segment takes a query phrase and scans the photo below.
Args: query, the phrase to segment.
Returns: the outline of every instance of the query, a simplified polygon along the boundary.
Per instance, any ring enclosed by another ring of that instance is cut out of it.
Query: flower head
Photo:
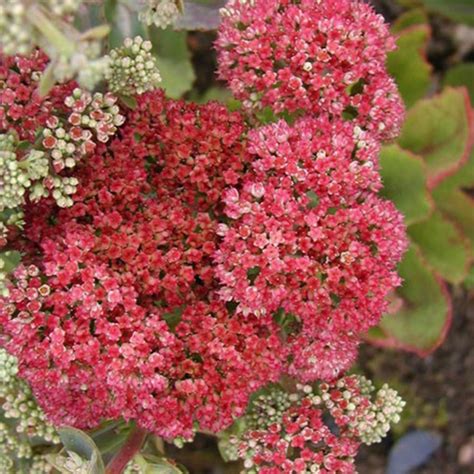
[[[216,45],[219,57],[219,72],[222,79],[226,80],[237,98],[244,101],[244,105],[249,109],[269,107],[278,114],[286,111],[317,115],[328,113],[337,118],[343,116],[384,139],[392,139],[398,134],[403,116],[403,106],[395,84],[385,69],[386,54],[395,48],[395,42],[381,16],[376,14],[368,4],[358,0],[326,0],[322,1],[306,0],[253,0],[249,1],[231,0],[222,11],[222,20]]]

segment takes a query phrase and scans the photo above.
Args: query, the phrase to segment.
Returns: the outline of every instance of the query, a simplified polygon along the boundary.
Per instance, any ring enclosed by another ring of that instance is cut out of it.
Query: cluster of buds
[[[91,461],[86,460],[80,457],[77,453],[71,451],[67,451],[62,455],[55,456],[54,460],[54,464],[60,472],[74,474],[89,474],[91,471]]]
[[[32,25],[27,20],[27,9],[24,1],[20,0],[0,0],[0,43],[5,54],[19,54],[26,55],[32,48],[36,38]]]
[[[103,94],[99,93],[91,94],[78,88],[73,91],[72,95],[65,99],[65,103],[73,112],[68,119],[69,124],[73,127],[70,131],[72,140],[77,140],[85,146],[80,148],[83,152],[88,152],[88,145],[84,145],[92,138],[88,133],[84,135],[81,129],[85,128],[93,131],[97,137],[99,142],[106,143],[109,139],[125,121],[125,117],[120,114],[120,110],[117,104],[117,97],[110,93]]]
[[[0,468],[4,468],[0,472],[5,473],[13,472],[14,462],[15,459],[21,459],[30,458],[32,455],[32,450],[30,445],[23,439],[13,432],[13,430],[4,423],[0,422]]]
[[[43,455],[37,454],[32,457],[30,467],[29,474],[48,474],[53,473],[54,469],[52,465],[48,460],[48,455]]]
[[[62,17],[73,13],[78,9],[83,0],[38,0],[33,2],[24,0],[0,0],[0,43],[5,54],[18,54],[25,55],[29,53],[34,46],[40,43],[42,33],[34,24],[33,17],[37,17],[38,13],[37,7],[42,7],[46,11],[58,17]]]
[[[160,28],[166,28],[170,25],[174,24],[183,9],[182,4],[182,0],[147,0],[147,6],[139,14],[139,20],[149,26],[154,25]]]
[[[79,40],[74,45],[74,50],[68,53],[58,52],[52,49],[49,55],[54,58],[53,69],[54,76],[57,82],[64,83],[75,78],[79,85],[88,90],[93,89],[104,77],[108,68],[109,61],[107,57],[100,57],[101,45],[100,41],[94,40]]]
[[[17,156],[17,138],[13,133],[0,135],[0,212],[6,209],[14,209],[20,206],[24,203],[24,197],[27,189],[32,185],[32,181],[46,177],[48,174],[48,161],[43,152],[34,150],[30,151],[23,159],[19,160]]]
[[[152,43],[138,36],[133,39],[126,38],[123,46],[112,50],[109,57],[110,64],[106,77],[108,81],[110,90],[115,93],[120,93],[124,95],[131,96],[144,93],[157,87],[161,81],[161,77],[154,57],[151,53],[152,47]]]
[[[282,390],[276,389],[261,395],[252,403],[252,409],[246,418],[247,427],[254,429],[266,429],[273,424],[280,421],[285,411],[288,410],[292,403],[292,395]]]
[[[60,440],[53,426],[47,422],[44,414],[35,401],[30,389],[26,383],[17,377],[18,369],[16,358],[7,353],[4,349],[0,349],[0,397],[3,401],[1,408],[2,408],[4,418],[12,420],[15,425],[16,435],[23,435],[23,438],[29,439],[34,437],[43,439],[49,443],[58,444]]]
[[[353,460],[360,443],[369,444],[380,442],[390,428],[390,424],[400,421],[400,414],[405,404],[396,391],[385,385],[373,396],[375,389],[372,383],[363,376],[354,375],[344,377],[332,384],[322,383],[314,386],[297,384],[297,391],[289,394],[278,388],[273,388],[254,400],[244,421],[246,430],[239,435],[231,436],[227,454],[234,459],[238,456],[244,459],[244,465],[248,473],[261,472],[274,465],[280,465],[302,472],[320,472],[319,469],[327,469],[322,472],[354,472]],[[330,414],[337,426],[337,435],[326,422],[325,414]]]
[[[42,198],[52,195],[59,207],[69,207],[72,203],[71,195],[76,192],[78,181],[75,177],[66,177],[57,175],[63,170],[74,168],[79,160],[88,154],[94,151],[96,145],[94,138],[103,143],[107,142],[117,129],[124,122],[124,118],[119,112],[119,108],[116,104],[117,98],[111,94],[105,94],[97,93],[93,95],[80,89],[75,89],[70,97],[66,97],[65,104],[73,110],[66,121],[61,120],[56,116],[50,117],[43,132],[42,148],[49,155],[54,172],[41,181],[35,183],[31,190],[30,199],[35,202]]]
[[[345,426],[365,444],[369,445],[380,442],[387,434],[392,423],[398,423],[405,403],[395,390],[385,384],[376,393],[373,384],[364,377],[355,375],[341,378],[333,388],[326,384],[322,384],[320,388],[322,393],[321,397],[337,424]]]

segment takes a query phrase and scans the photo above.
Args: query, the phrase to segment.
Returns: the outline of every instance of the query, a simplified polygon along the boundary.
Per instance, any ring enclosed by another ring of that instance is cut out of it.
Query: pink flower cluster
[[[231,225],[221,224],[217,231],[224,237],[215,255],[217,277],[222,285],[218,293],[224,301],[238,302],[237,312],[272,314],[279,310],[298,316],[301,326],[300,331],[287,340],[294,359],[288,371],[303,380],[326,379],[334,377],[352,363],[357,345],[357,335],[377,323],[387,304],[385,299],[388,291],[400,283],[394,268],[406,246],[402,218],[391,203],[382,200],[374,194],[380,187],[377,160],[379,146],[368,132],[363,132],[347,122],[321,118],[302,118],[290,127],[284,120],[249,133],[249,150],[252,155],[251,166],[238,187],[229,187],[224,194],[225,212]]]
[[[381,22],[368,7],[355,1],[301,2],[258,0],[251,3],[232,3],[218,39],[222,75],[236,74],[230,85],[239,97],[262,91],[262,105],[274,104],[275,111],[304,109],[309,113],[290,125],[283,120],[252,130],[241,112],[230,112],[217,102],[199,105],[166,99],[160,90],[137,97],[137,108],[113,112],[126,121],[110,144],[99,143],[77,167],[78,188],[71,208],[58,209],[51,200],[25,206],[25,235],[9,245],[25,254],[24,263],[14,274],[9,297],[0,302],[0,343],[19,359],[20,374],[30,383],[42,407],[54,423],[93,428],[103,419],[125,417],[168,439],[180,436],[191,438],[195,429],[219,432],[245,413],[250,394],[287,373],[300,381],[333,380],[353,363],[362,332],[377,324],[386,306],[386,296],[400,281],[394,269],[406,246],[403,221],[393,205],[376,196],[381,186],[377,163],[381,136],[393,136],[403,115],[397,105],[388,113],[386,100],[398,102],[396,91],[377,85],[379,80],[391,82],[380,68],[392,42]],[[305,442],[324,443],[332,450],[334,466],[345,466],[341,459],[354,453],[352,442],[342,443],[321,427],[321,414],[304,404],[287,415],[284,429],[295,435],[302,450]],[[295,94],[286,89],[285,77],[298,78],[292,56],[309,45],[328,60],[315,60],[307,82]],[[264,443],[279,452],[280,428]],[[357,121],[341,117],[347,107],[358,107]],[[349,84],[363,83],[363,92],[346,93]],[[300,434],[295,419],[305,420],[309,429]],[[276,65],[284,72],[273,88]],[[230,50],[229,35],[243,45]],[[279,20],[289,38],[280,38]],[[49,124],[41,118],[30,130]],[[255,79],[269,73],[262,85]],[[3,107],[3,121],[11,109]]]
[[[249,431],[238,448],[241,457],[246,458],[245,466],[248,472],[257,472],[261,474],[278,474],[311,472],[310,468],[318,467],[318,472],[328,474],[334,473],[347,474],[355,473],[354,460],[360,445],[358,441],[345,433],[338,436],[332,432],[323,419],[323,410],[312,403],[310,399],[306,398],[299,403],[291,406],[283,413],[280,421],[271,425],[265,430],[257,429]]]
[[[249,108],[260,108],[269,107],[275,112],[299,112],[317,115],[322,113],[337,117],[346,116],[383,139],[393,139],[399,132],[403,115],[403,106],[394,81],[388,74],[385,66],[386,54],[395,48],[395,43],[382,16],[376,14],[369,5],[359,0],[300,0],[230,0],[222,12],[222,20],[217,41],[220,77],[226,81],[237,98],[244,101],[244,105]]]
[[[405,403],[394,390],[384,386],[375,395],[373,384],[363,377],[354,375],[343,377],[331,384],[323,383],[316,387],[297,385],[297,391],[289,394],[278,389],[273,389],[253,400],[246,417],[247,430],[240,435],[231,437],[229,454],[234,457],[238,456],[244,460],[245,472],[265,474],[296,473],[313,472],[351,474],[355,473],[355,457],[362,442],[369,444],[379,441],[387,432],[392,422],[396,422]]]

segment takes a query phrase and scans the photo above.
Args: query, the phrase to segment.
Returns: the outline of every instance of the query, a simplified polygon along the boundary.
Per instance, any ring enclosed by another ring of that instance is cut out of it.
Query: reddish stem
[[[106,474],[122,474],[126,466],[129,462],[141,448],[147,435],[147,431],[135,426],[121,448],[108,464],[106,468]]]

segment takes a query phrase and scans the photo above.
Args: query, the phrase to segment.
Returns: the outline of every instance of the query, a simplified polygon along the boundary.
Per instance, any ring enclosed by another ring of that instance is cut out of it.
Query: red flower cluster
[[[356,352],[357,334],[376,324],[387,305],[385,299],[388,292],[400,282],[393,267],[401,256],[406,244],[402,218],[393,205],[378,198],[374,193],[381,186],[377,166],[378,145],[369,134],[346,122],[322,117],[318,119],[301,119],[292,127],[281,121],[249,133],[249,149],[252,154],[252,167],[244,176],[240,186],[227,189],[224,195],[225,211],[230,221],[218,229],[223,238],[216,255],[216,274],[221,284],[219,294],[224,301],[238,302],[237,312],[272,314],[279,310],[298,316],[302,326],[296,337],[288,340],[295,358],[290,367],[290,373],[304,380],[331,379],[350,365]]]
[[[358,450],[360,443],[351,437],[332,433],[328,426],[323,422],[323,412],[320,408],[313,405],[310,399],[306,398],[299,403],[288,408],[283,414],[279,423],[272,424],[267,430],[256,430],[248,432],[244,442],[239,447],[240,456],[248,458],[244,464],[248,472],[257,472],[261,474],[279,474],[308,472],[310,468],[319,467],[317,472],[329,474],[333,473],[350,474],[355,473],[354,460]],[[297,453],[290,456],[290,452]]]
[[[248,108],[259,108],[270,107],[275,113],[300,111],[305,114],[328,113],[336,118],[345,115],[361,126],[374,132],[383,139],[394,138],[399,132],[403,115],[403,106],[395,84],[388,74],[385,67],[386,53],[396,47],[382,16],[376,14],[368,4],[358,0],[300,0],[230,0],[225,7],[217,41],[220,77],[228,82],[235,96],[243,101]]]
[[[254,90],[256,77],[269,77],[262,87],[267,87],[277,62],[282,78],[262,102],[274,103],[276,112],[306,108],[310,114],[289,125],[284,120],[250,131],[242,115],[216,103],[197,105],[166,99],[160,90],[137,97],[137,108],[125,111],[125,124],[109,144],[99,143],[78,166],[79,185],[71,208],[59,209],[50,201],[26,207],[25,237],[13,245],[25,255],[25,266],[16,271],[10,293],[0,306],[1,343],[19,359],[21,375],[29,381],[42,407],[55,423],[91,428],[105,418],[128,418],[166,438],[191,437],[195,428],[218,432],[244,413],[250,394],[286,373],[302,381],[333,380],[355,360],[360,333],[377,323],[386,307],[385,295],[400,283],[394,269],[406,245],[402,218],[393,205],[379,198],[378,152],[380,135],[392,136],[401,114],[385,115],[389,93],[376,81],[387,80],[381,66],[391,42],[379,18],[359,2],[339,1],[293,3],[259,0],[255,3],[231,4],[232,15],[242,15],[242,28],[226,20],[221,31],[221,70],[234,74],[246,87],[240,96]],[[342,443],[321,426],[321,415],[312,407],[304,405],[289,412],[284,425],[309,461],[319,462],[319,454],[305,451],[305,443],[325,443],[334,454],[323,463],[345,470],[344,457],[353,455],[352,442]],[[328,59],[315,61],[307,84],[296,95],[285,91],[285,75],[293,74],[292,55],[309,45]],[[253,48],[260,47],[271,60],[248,66],[259,58],[236,48],[234,53],[223,49],[227,33],[238,39],[251,35]],[[123,119],[115,105],[105,100],[110,113],[93,108],[93,126],[104,118],[105,136],[114,126],[113,116]],[[278,431],[263,440],[285,462]],[[340,114],[349,106],[358,108],[358,121],[345,121]],[[289,38],[272,35],[280,20]],[[363,92],[346,93],[347,86],[362,83]],[[275,43],[289,46],[272,56]],[[308,429],[301,431],[296,419],[306,421]]]
[[[218,432],[244,413],[250,394],[268,382],[278,380],[283,368],[284,352],[276,324],[271,318],[241,317],[232,314],[216,297],[217,284],[213,276],[212,257],[218,244],[216,215],[222,207],[219,200],[225,186],[236,182],[242,173],[247,155],[243,141],[244,124],[239,113],[228,113],[223,106],[213,103],[201,106],[165,100],[162,91],[140,97],[137,109],[130,113],[118,139],[108,146],[100,145],[77,174],[81,182],[72,208],[58,210],[49,203],[27,207],[26,220],[27,242],[21,245],[32,265],[33,279],[23,266],[15,274],[15,286],[4,309],[0,309],[0,320],[8,349],[20,359],[21,375],[28,380],[52,422],[83,427],[93,427],[102,419],[123,417],[136,420],[143,426],[168,439],[179,436],[192,437],[196,421],[201,429]]]
[[[52,115],[53,110],[65,112],[67,109],[64,103],[65,98],[70,94],[73,88],[73,83],[54,87],[46,99],[41,97],[38,90],[40,76],[48,62],[48,57],[42,52],[37,50],[27,57],[21,56],[7,56],[0,54],[0,94],[0,131],[4,132],[13,129],[17,132],[20,139],[35,142],[37,130],[45,127],[47,121]]]

